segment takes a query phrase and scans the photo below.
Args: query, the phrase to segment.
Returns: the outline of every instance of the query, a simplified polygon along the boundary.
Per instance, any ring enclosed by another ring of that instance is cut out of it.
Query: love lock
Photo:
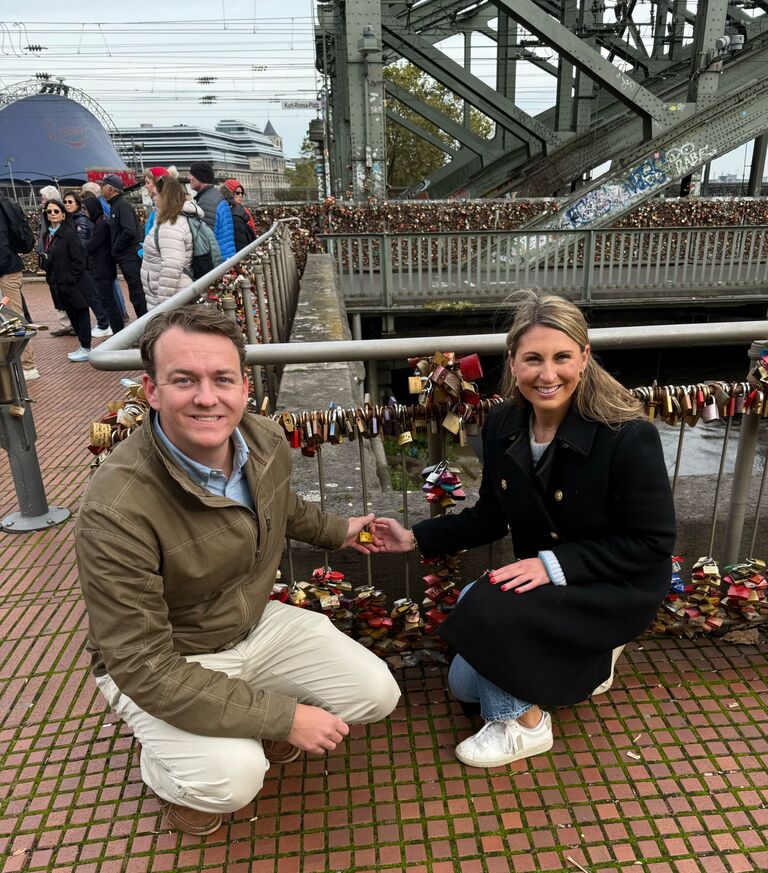
[[[701,420],[705,422],[709,422],[720,419],[720,414],[716,399],[713,395],[709,395],[706,399],[701,411]]]

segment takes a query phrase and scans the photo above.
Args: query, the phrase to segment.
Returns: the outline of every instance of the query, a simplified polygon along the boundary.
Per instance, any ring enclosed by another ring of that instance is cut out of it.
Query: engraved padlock
[[[720,418],[720,414],[716,399],[713,395],[709,395],[706,399],[701,411],[701,420],[705,422],[710,422]]]

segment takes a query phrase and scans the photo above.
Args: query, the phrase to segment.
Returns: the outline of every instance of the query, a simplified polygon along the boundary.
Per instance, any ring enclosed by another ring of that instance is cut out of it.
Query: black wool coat
[[[519,595],[502,591],[482,577],[440,627],[440,634],[482,675],[520,699],[542,705],[569,705],[586,698],[610,673],[611,649],[635,638],[650,622],[669,587],[676,532],[674,506],[659,437],[655,427],[646,420],[629,421],[614,429],[569,413],[534,471],[529,436],[529,410],[506,402],[492,410],[484,428],[484,467],[478,502],[460,513],[420,522],[413,528],[420,549],[425,557],[484,545],[511,533],[516,559],[536,557],[539,551],[552,550],[566,577],[567,586],[544,585]]]
[[[55,307],[60,310],[88,308],[94,292],[92,281],[86,270],[87,264],[87,256],[80,238],[71,222],[63,222],[54,236],[48,248],[45,269],[47,282],[49,286]]]

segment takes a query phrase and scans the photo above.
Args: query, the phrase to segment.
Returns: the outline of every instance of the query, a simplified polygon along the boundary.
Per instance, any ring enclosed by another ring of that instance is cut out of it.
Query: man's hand
[[[297,703],[291,730],[286,739],[290,743],[307,752],[314,754],[323,754],[328,751],[333,751],[338,743],[349,733],[349,728],[346,723],[336,716],[318,707]]]
[[[374,533],[373,542],[364,544],[357,541],[358,534],[375,519],[375,515],[372,513],[366,516],[356,517],[350,517],[348,520],[348,527],[347,536],[342,544],[342,548],[352,548],[364,554],[367,554],[379,551],[380,542]]]
[[[501,591],[514,590],[515,594],[520,594],[551,582],[544,564],[540,558],[528,558],[502,567],[489,573],[491,584],[501,584]]]
[[[379,551],[396,553],[408,552],[414,550],[414,537],[411,531],[407,530],[395,519],[381,517],[376,519],[371,526],[372,532]]]

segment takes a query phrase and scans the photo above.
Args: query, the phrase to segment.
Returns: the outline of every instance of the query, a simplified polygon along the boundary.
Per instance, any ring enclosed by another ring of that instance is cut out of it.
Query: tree
[[[409,188],[443,165],[450,158],[447,154],[397,123],[388,119],[386,126],[387,158],[387,180],[390,188]],[[448,88],[438,83],[414,65],[390,65],[384,72],[384,77],[403,88],[429,105],[459,122],[463,120],[464,105],[462,100]],[[459,146],[450,136],[393,98],[388,97],[385,102],[387,107],[449,145]],[[493,130],[492,121],[473,108],[470,117],[470,130],[483,138],[489,138]]]
[[[295,169],[287,168],[285,174],[290,189],[308,189],[314,191],[317,189],[317,177],[315,171],[316,158],[315,155],[315,148],[308,138],[305,138],[302,144],[301,151],[301,157],[297,159]]]

